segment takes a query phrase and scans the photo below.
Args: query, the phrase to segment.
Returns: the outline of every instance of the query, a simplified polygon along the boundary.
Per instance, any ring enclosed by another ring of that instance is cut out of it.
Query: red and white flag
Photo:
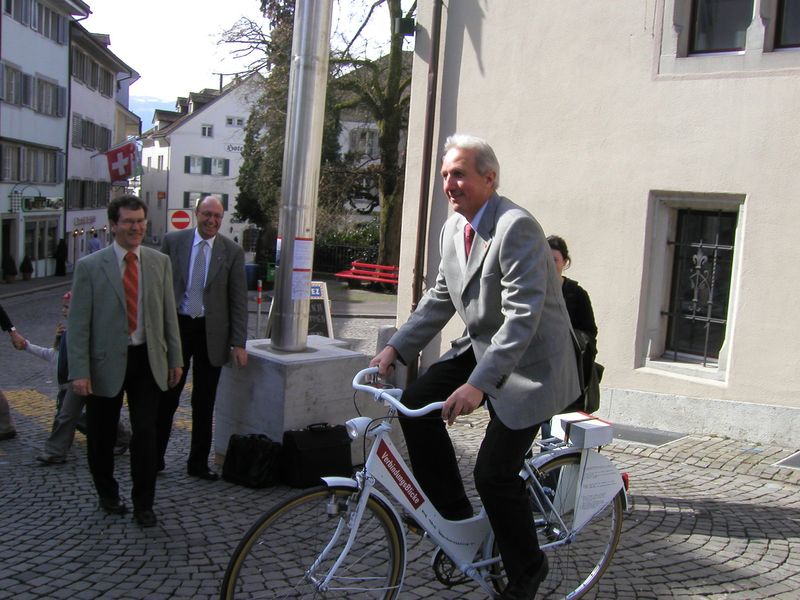
[[[136,147],[134,142],[127,143],[104,153],[107,159],[111,182],[117,181],[126,180],[134,175],[135,169]]]

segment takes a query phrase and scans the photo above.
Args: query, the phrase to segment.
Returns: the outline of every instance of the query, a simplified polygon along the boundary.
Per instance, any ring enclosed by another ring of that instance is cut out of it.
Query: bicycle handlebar
[[[377,387],[365,381],[368,376],[378,374],[378,367],[369,367],[358,372],[354,377],[352,383],[353,388],[373,395],[376,401],[382,401],[388,404],[405,416],[412,417],[416,417],[424,415],[436,410],[440,410],[443,406],[444,402],[434,402],[422,407],[418,409],[410,409],[403,405],[398,399],[402,394],[402,390],[398,388],[385,388]]]

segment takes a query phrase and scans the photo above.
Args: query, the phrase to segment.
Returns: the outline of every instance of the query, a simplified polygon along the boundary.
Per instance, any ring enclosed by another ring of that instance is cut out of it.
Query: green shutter
[[[211,174],[211,162],[212,162],[210,157],[203,157],[202,160],[202,173],[205,174]]]
[[[190,205],[190,192],[186,191],[183,194],[184,198],[183,205],[184,208],[191,208]]]
[[[221,196],[223,207],[223,209],[226,213],[228,210],[228,199],[229,195],[227,194],[222,194]],[[226,167],[227,165],[227,159],[226,161]]]
[[[191,157],[187,155],[186,157],[185,155],[185,173],[190,173]]]
[[[224,177],[229,175],[229,166],[230,160],[228,159],[224,159],[224,164],[223,173]]]

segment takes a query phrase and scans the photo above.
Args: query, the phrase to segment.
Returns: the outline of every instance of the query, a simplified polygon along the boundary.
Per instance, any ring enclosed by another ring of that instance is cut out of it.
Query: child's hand
[[[13,346],[18,350],[25,350],[27,346],[28,341],[17,332],[12,330],[11,335]]]
[[[66,326],[61,322],[59,322],[56,328],[56,332],[55,332],[57,336],[63,335],[64,331],[66,330]]]

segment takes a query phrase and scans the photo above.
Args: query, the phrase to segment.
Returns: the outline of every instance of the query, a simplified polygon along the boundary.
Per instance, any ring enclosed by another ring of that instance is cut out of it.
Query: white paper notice
[[[593,517],[612,500],[622,487],[622,479],[616,466],[606,457],[596,452],[588,452],[585,456],[583,476],[580,485],[580,493],[573,528],[580,528]]]
[[[311,298],[311,278],[312,274],[310,270],[293,270],[292,275],[292,300],[305,300]]]
[[[293,270],[311,270],[313,263],[313,239],[309,238],[295,238],[293,253]]]

